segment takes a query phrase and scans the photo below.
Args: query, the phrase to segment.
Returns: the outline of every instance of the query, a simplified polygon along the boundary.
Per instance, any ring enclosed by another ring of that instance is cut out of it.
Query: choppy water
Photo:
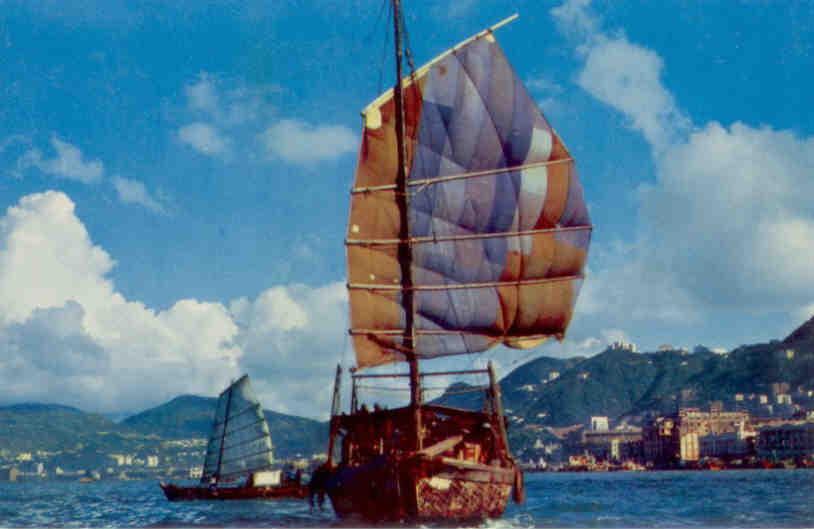
[[[511,505],[502,519],[485,523],[489,527],[814,527],[814,470],[756,471],[627,473],[533,474],[526,475],[527,501],[524,505]],[[310,514],[307,501],[167,502],[156,482],[101,482],[85,484],[70,482],[0,483],[0,526],[22,527],[41,526],[94,527],[258,526],[307,527],[340,526],[329,509],[322,513]]]

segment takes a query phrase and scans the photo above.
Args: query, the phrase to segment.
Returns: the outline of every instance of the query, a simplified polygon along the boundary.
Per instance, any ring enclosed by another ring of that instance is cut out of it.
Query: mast
[[[332,466],[333,462],[333,456],[335,439],[337,432],[338,422],[337,422],[340,411],[340,397],[341,375],[342,371],[340,365],[337,365],[335,379],[334,391],[332,399],[330,422],[329,443],[327,457],[327,462],[328,466]]]
[[[405,322],[403,340],[403,349],[407,357],[410,373],[410,405],[413,410],[414,441],[416,449],[422,449],[421,412],[422,396],[418,360],[414,352],[414,299],[411,268],[412,258],[412,251],[409,241],[407,181],[405,164],[404,125],[404,116],[402,82],[401,10],[401,0],[392,0],[393,10],[395,48],[396,82],[394,86],[395,119],[397,146],[397,156],[396,199],[398,206],[400,223],[398,253],[398,260],[400,264],[402,295],[402,304],[405,314]]]
[[[228,424],[230,405],[231,407],[231,401],[234,384],[232,384],[228,389],[227,401],[225,410],[223,427],[220,444],[218,458],[217,469],[215,473],[216,480],[220,481],[221,467],[225,441],[226,431]]]

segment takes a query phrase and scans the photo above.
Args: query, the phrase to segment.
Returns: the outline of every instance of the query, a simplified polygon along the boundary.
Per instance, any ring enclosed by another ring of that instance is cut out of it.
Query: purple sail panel
[[[472,351],[459,336],[469,333],[474,335],[505,336],[506,340],[478,341],[479,345],[521,342],[524,335],[563,335],[578,288],[518,287],[526,280],[580,279],[590,238],[590,222],[572,160],[512,69],[495,40],[488,35],[445,56],[430,68],[423,85],[421,114],[411,170],[409,212],[410,233],[413,238],[412,261],[413,284],[419,289],[427,285],[451,288],[415,292],[416,329],[460,333],[416,341],[416,351],[426,357]],[[519,295],[520,289],[562,298],[542,304]],[[536,309],[559,311],[549,316],[533,314]]]

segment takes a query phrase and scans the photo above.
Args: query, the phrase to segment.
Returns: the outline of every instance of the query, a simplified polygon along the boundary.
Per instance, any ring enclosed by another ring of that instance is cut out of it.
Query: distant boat
[[[273,448],[269,428],[261,406],[251,389],[248,375],[244,375],[220,394],[205,457],[202,476],[199,484],[190,486],[163,483],[159,484],[169,500],[195,500],[277,498],[305,498],[308,489],[301,483],[299,472],[293,476],[284,474],[282,470],[273,468]]]
[[[490,363],[487,369],[438,372],[421,371],[420,360],[482,352],[499,345],[528,350],[550,338],[563,339],[580,288],[592,228],[571,154],[534,103],[492,34],[514,16],[472,37],[405,77],[401,71],[403,27],[399,0],[392,0],[396,72],[395,85],[363,110],[363,133],[351,202],[346,244],[351,334],[357,361],[353,369],[350,413],[339,413],[341,369],[337,369],[327,463],[315,472],[312,484],[326,491],[338,516],[375,521],[463,521],[501,516],[513,492],[516,502],[524,499],[522,472],[510,452],[498,381]],[[424,400],[426,377],[461,374],[488,377],[483,408],[471,411]],[[410,405],[393,409],[359,407],[357,382],[409,376]],[[362,369],[404,361],[410,373],[358,373]]]

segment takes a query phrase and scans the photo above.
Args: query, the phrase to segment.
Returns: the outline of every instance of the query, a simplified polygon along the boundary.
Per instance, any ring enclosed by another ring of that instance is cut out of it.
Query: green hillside
[[[216,398],[186,395],[175,398],[168,402],[132,416],[122,421],[121,425],[130,430],[144,434],[156,434],[166,439],[195,438],[205,438],[209,436],[214,415]],[[282,414],[268,410],[264,410],[270,429],[277,456],[284,458],[321,452],[326,449],[327,431],[327,424],[309,419]]]
[[[0,407],[0,448],[17,452],[18,451],[44,450],[51,451],[84,446],[90,444],[104,444],[112,441],[109,433],[119,430],[117,425],[101,415],[87,413],[72,407],[51,404],[25,403]]]
[[[735,394],[771,394],[773,383],[787,383],[790,389],[814,387],[814,318],[783,340],[740,347],[726,354],[716,354],[700,346],[694,353],[676,350],[642,353],[610,348],[595,356],[564,364],[562,360],[543,357],[518,368],[501,381],[505,407],[528,423],[558,427],[587,422],[591,415],[606,415],[614,419],[635,418],[646,412],[671,412],[678,406],[704,406],[715,400],[732,402]],[[560,377],[554,380],[545,380],[550,369],[560,371]]]

